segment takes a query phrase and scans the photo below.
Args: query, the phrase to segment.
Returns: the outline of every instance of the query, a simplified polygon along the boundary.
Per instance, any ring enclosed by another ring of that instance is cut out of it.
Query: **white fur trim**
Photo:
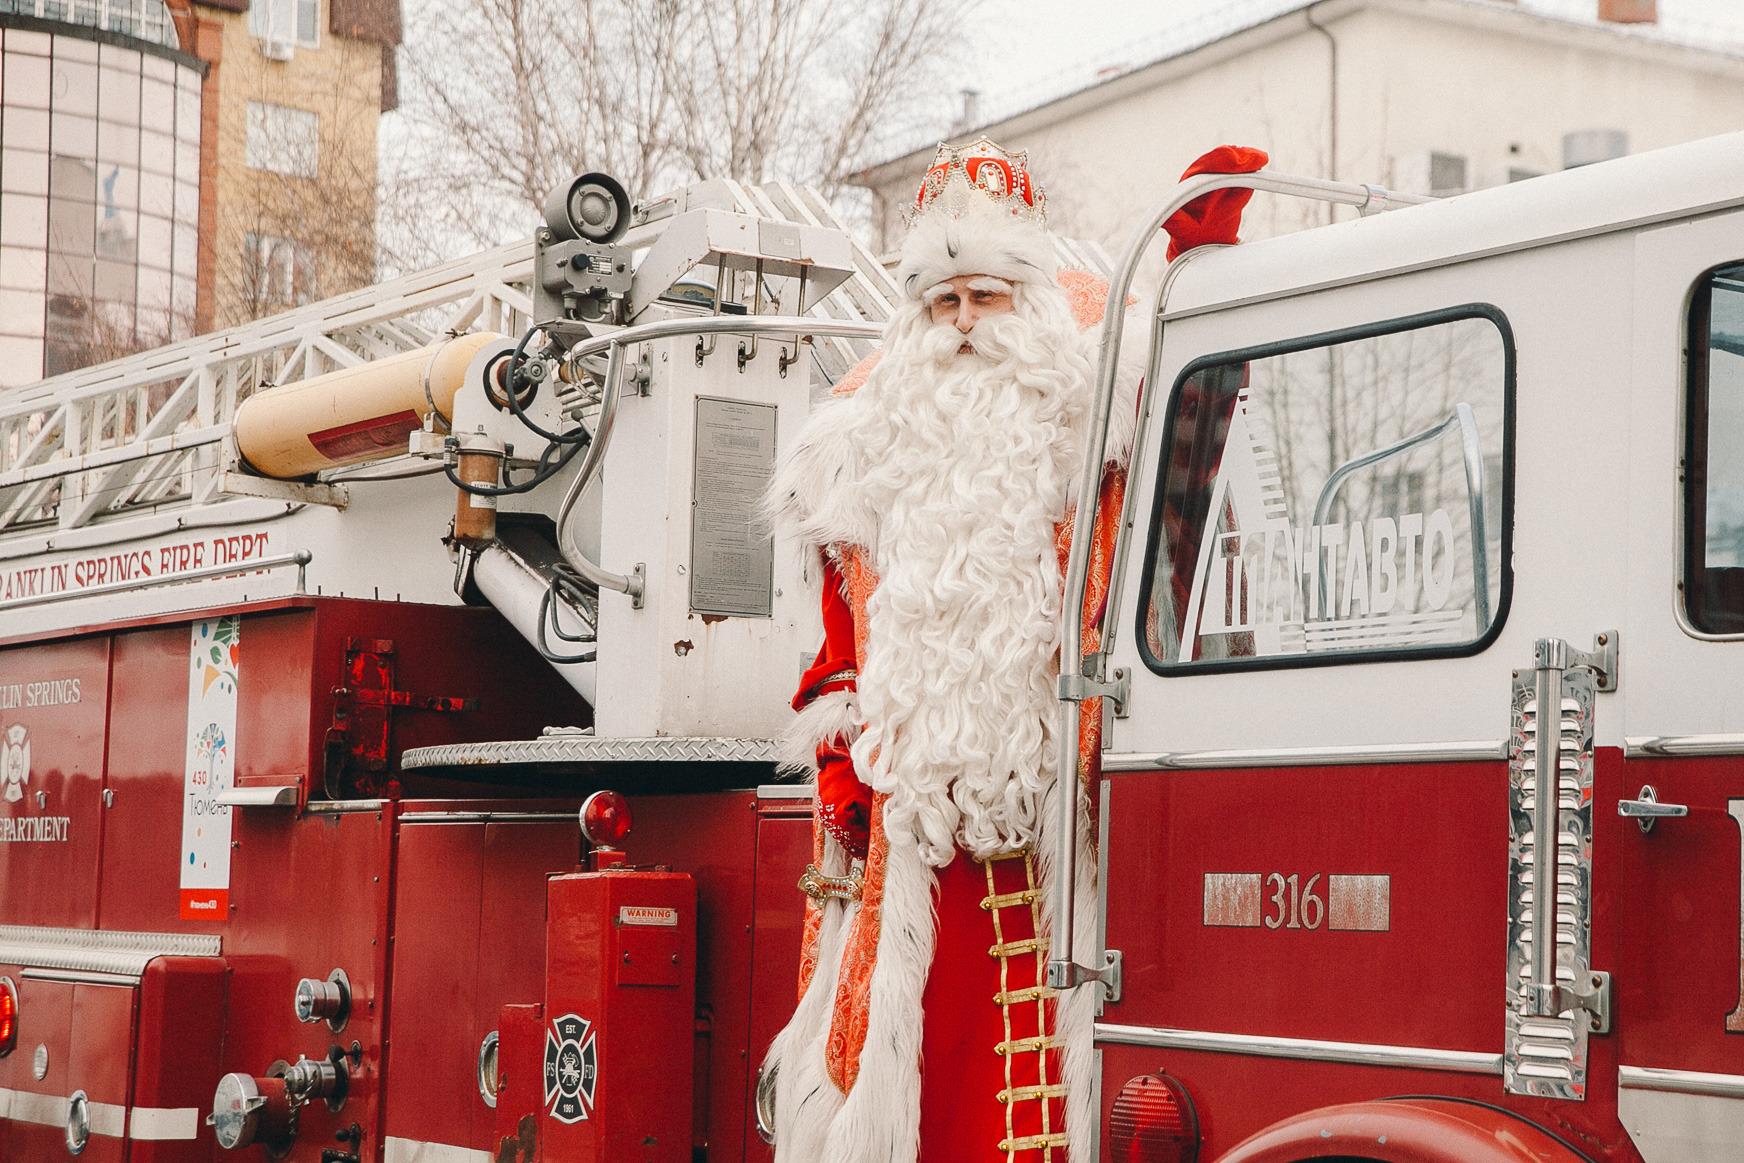
[[[777,1071],[775,1110],[775,1156],[777,1163],[813,1163],[822,1157],[828,1132],[843,1104],[844,1096],[828,1076],[826,1050],[844,938],[860,908],[859,902],[824,901],[824,913],[816,944],[817,961],[812,978],[792,1018],[773,1041],[761,1069]],[[846,852],[834,839],[826,835],[824,842],[824,873],[843,876],[850,866]]]
[[[843,689],[817,696],[789,722],[777,742],[778,770],[787,773],[813,776],[817,775],[816,749],[823,744],[839,738],[849,745],[859,736],[863,724],[854,691]]]
[[[802,547],[822,547],[836,543],[869,544],[877,532],[876,516],[863,501],[863,490],[847,486],[861,475],[860,436],[868,409],[859,393],[844,397],[833,397],[817,404],[812,410],[790,452],[779,462],[765,499],[766,516],[776,531],[796,539]]]
[[[957,216],[942,208],[922,216],[915,224],[901,248],[896,280],[903,293],[912,297],[955,276],[975,274],[994,276],[1012,282],[1052,281],[1058,267],[1052,240],[1041,226],[977,198]]]
[[[818,1163],[914,1163],[919,1154],[921,1049],[923,1029],[922,997],[936,945],[937,920],[933,898],[937,879],[915,844],[893,842],[888,844],[878,938],[870,987],[867,1030],[855,1082],[834,1121]]]

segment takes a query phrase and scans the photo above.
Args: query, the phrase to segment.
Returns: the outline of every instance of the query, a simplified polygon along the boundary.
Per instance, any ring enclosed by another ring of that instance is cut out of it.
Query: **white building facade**
[[[1584,22],[1540,14],[1505,0],[1318,0],[1005,119],[956,132],[955,141],[985,133],[1009,148],[1026,148],[1049,196],[1051,221],[1061,233],[1117,246],[1195,156],[1220,143],[1256,145],[1269,151],[1275,169],[1445,195],[1744,128],[1744,52],[1677,43],[1653,23]],[[858,183],[872,192],[872,244],[887,251],[901,242],[903,210],[934,150],[931,144],[863,171]],[[1247,212],[1243,235],[1258,238],[1325,221],[1261,197]],[[1652,5],[1595,0],[1595,14],[1652,16]]]

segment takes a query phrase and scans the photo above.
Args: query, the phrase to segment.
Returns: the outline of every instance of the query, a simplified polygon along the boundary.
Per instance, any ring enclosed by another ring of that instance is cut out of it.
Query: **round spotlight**
[[[584,836],[595,848],[618,849],[627,837],[631,828],[631,815],[627,799],[616,791],[602,790],[589,795],[581,809],[581,828]]]
[[[627,193],[618,181],[606,174],[590,172],[581,175],[549,195],[544,205],[543,214],[548,226],[559,241],[579,239],[594,243],[610,243],[621,237],[629,227],[631,205]]]

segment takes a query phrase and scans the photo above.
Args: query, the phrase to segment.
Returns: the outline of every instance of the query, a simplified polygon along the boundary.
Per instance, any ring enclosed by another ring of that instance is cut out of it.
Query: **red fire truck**
[[[633,204],[609,177],[585,175],[554,196],[535,241],[23,389],[0,404],[0,1158],[404,1163],[759,1160],[758,1060],[793,1006],[810,789],[779,778],[772,743],[818,631],[807,564],[760,523],[755,499],[812,400],[869,350],[896,294],[887,274],[805,190],[715,182]],[[1373,187],[1263,173],[1190,179],[1158,214],[1221,184],[1363,212],[1286,238],[1188,252],[1131,309],[1151,313],[1153,350],[1101,652],[1063,630],[1062,739],[1089,695],[1105,695],[1096,941],[1054,940],[1050,983],[1100,992],[1101,1123],[1073,1155],[1124,1162],[1728,1160],[1744,1152],[1744,758],[1744,134],[1421,205]],[[1155,232],[1150,222],[1116,263],[1071,244],[1065,260],[1109,273],[1119,302],[1136,285]],[[1107,413],[1119,318],[1105,332],[1098,394]]]

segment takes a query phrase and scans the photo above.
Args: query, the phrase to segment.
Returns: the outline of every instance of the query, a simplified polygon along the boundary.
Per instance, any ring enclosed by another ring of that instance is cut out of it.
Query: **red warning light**
[[[581,807],[581,828],[586,839],[597,848],[614,849],[622,844],[631,830],[632,819],[627,799],[616,791],[602,790],[591,794]]]
[[[16,1045],[17,1037],[18,1001],[16,987],[10,978],[0,977],[0,1058],[10,1054]]]
[[[1108,1122],[1113,1157],[1121,1163],[1195,1163],[1200,1143],[1197,1117],[1190,1097],[1179,1081],[1165,1073],[1135,1076],[1123,1086],[1116,1099]]]

